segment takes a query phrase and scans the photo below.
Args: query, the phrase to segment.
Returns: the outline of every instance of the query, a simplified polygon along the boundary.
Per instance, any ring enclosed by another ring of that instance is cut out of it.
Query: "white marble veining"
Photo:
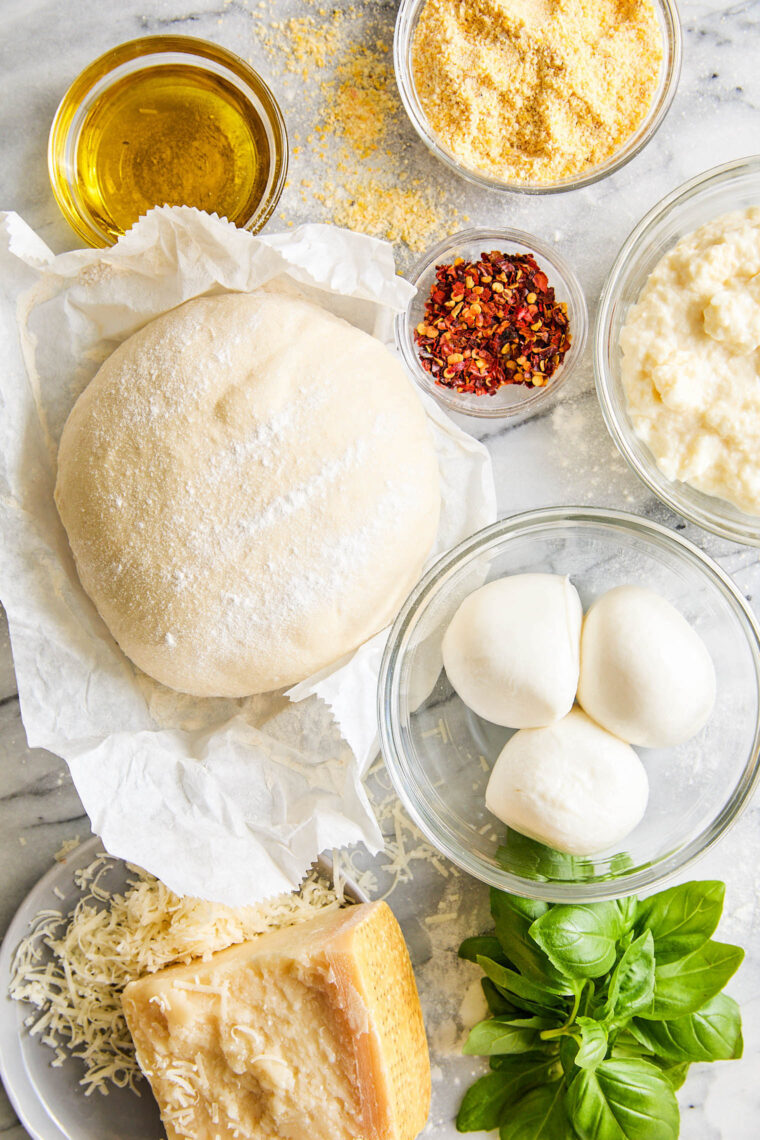
[[[443,188],[448,202],[478,224],[509,223],[554,241],[579,272],[593,317],[602,282],[625,236],[647,209],[682,181],[718,163],[760,151],[760,4],[755,0],[727,5],[719,0],[681,0],[685,60],[679,91],[665,124],[644,152],[614,176],[585,190],[545,197],[502,196],[474,189],[441,169],[404,123],[397,145],[415,174]],[[308,10],[300,0],[118,0],[1,0],[0,67],[0,209],[16,209],[56,252],[76,247],[77,240],[61,217],[50,192],[45,161],[47,131],[58,102],[69,82],[92,58],[120,41],[149,33],[172,32],[212,38],[251,60],[270,80],[290,123],[307,130],[295,76],[286,85],[257,39],[262,7],[267,18]],[[501,514],[564,502],[622,507],[678,528],[719,560],[760,612],[760,570],[757,552],[716,538],[685,524],[654,500],[622,462],[607,436],[597,407],[588,350],[583,367],[566,388],[562,403],[551,412],[515,428],[461,421],[487,442],[494,459]],[[684,1140],[754,1140],[760,1131],[760,804],[757,798],[723,842],[706,856],[693,874],[727,880],[727,907],[719,936],[747,946],[747,961],[729,988],[743,1005],[746,1049],[742,1062],[695,1067],[681,1096]],[[4,929],[23,895],[48,867],[63,839],[90,832],[63,762],[25,744],[5,627],[0,635],[0,929]],[[450,1113],[473,1068],[463,1057],[455,1061],[458,1027],[432,1008],[433,996],[424,983],[434,954],[452,956],[420,921],[418,901],[433,902],[423,875],[415,886],[395,896],[436,1027],[436,1051],[458,1066],[460,1088],[436,1086],[434,1135],[453,1138]],[[325,166],[311,162],[307,149],[291,166],[291,182],[270,227],[321,217],[298,191],[299,179],[324,177]],[[0,1093],[0,1137],[21,1140],[26,1135]],[[372,5],[386,31],[392,27],[396,3],[379,0]],[[483,916],[485,892],[475,887],[471,912]],[[408,251],[399,250],[401,266],[409,264]]]

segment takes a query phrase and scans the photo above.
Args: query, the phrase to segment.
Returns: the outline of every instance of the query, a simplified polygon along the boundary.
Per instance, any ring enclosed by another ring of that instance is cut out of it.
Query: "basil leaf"
[[[478,955],[477,962],[489,978],[501,989],[522,999],[526,999],[538,1006],[543,1010],[556,1013],[556,1007],[561,1004],[561,999],[551,989],[531,981],[520,974],[489,959]]]
[[[620,912],[614,901],[594,904],[574,905],[556,905],[531,925],[530,934],[558,969],[571,977],[581,979],[601,977],[611,969],[616,960],[616,943],[622,932]]]
[[[509,964],[499,941],[495,935],[472,936],[464,940],[459,947],[458,956],[463,959],[476,963],[478,956],[486,957],[505,965]]]
[[[636,919],[638,907],[638,900],[636,896],[632,895],[615,900],[615,904],[620,912],[621,928],[623,931],[627,931],[633,926]]]
[[[695,951],[680,960],[672,961],[663,966],[656,966],[654,996],[650,1005],[640,1010],[638,1017],[655,1020],[673,1020],[695,1012],[718,994],[738,968],[744,957],[744,951],[738,947],[709,940]]]
[[[655,982],[655,963],[653,938],[651,932],[647,930],[629,945],[618,962],[611,976],[604,1016],[608,1017],[625,1015],[629,1017],[635,1012],[650,1003],[653,997]]]
[[[551,1074],[553,1080],[561,1075],[556,1046],[548,1043],[540,1042],[540,1049],[527,1053],[517,1055],[495,1054],[491,1056],[489,1062],[491,1069],[496,1071],[509,1070],[516,1065],[524,1065],[542,1062],[552,1067]]]
[[[611,1057],[618,1059],[623,1058],[630,1058],[641,1059],[648,1051],[630,1032],[630,1023],[627,1028],[619,1031],[615,1034],[614,1044],[611,1051]],[[651,1056],[644,1059],[652,1061]]]
[[[541,1017],[552,1017],[558,1025],[563,1021],[568,1010],[562,1005],[558,1006],[550,1005],[548,1001],[540,1003],[502,989],[498,985],[494,985],[494,989],[509,1006],[506,1012],[511,1016],[520,1018],[529,1014]],[[484,978],[480,983],[491,982],[490,978]],[[498,1016],[502,1016],[503,1012],[494,1011]]]
[[[633,1059],[605,1060],[594,1070],[580,1070],[570,1086],[567,1098],[567,1108],[574,1128],[580,1140],[677,1140],[679,1133],[679,1110],[672,1087],[655,1066],[643,1061]]]
[[[675,1092],[681,1088],[686,1079],[690,1066],[690,1062],[673,1063],[672,1061],[654,1055],[644,1056],[639,1052],[637,1059],[644,1060],[657,1067],[661,1074],[668,1082]],[[613,1056],[617,1058],[618,1050],[617,1045],[613,1050]]]
[[[539,1018],[511,1020],[500,1018],[491,1018],[477,1024],[471,1031],[463,1047],[463,1053],[470,1055],[517,1054],[535,1050],[540,1044],[539,1033],[541,1029],[548,1028],[554,1023]]]
[[[496,1016],[513,1017],[519,1017],[523,1015],[519,1007],[511,1002],[508,997],[499,990],[489,978],[481,978],[481,985],[490,1012]]]
[[[587,1069],[594,1069],[606,1056],[608,1043],[607,1032],[601,1024],[592,1018],[584,1017],[578,1017],[575,1022],[581,1030],[581,1045],[574,1062],[577,1067]]]
[[[658,966],[673,962],[692,953],[705,943],[715,931],[722,912],[726,885],[718,881],[693,881],[665,890],[638,903],[636,921],[637,930],[650,929],[654,940],[656,961]]]
[[[500,1125],[507,1109],[527,1091],[532,1088],[547,1082],[556,1067],[556,1060],[548,1059],[542,1054],[501,1057],[499,1070],[488,1074],[476,1081],[465,1093],[456,1120],[457,1130],[461,1132],[496,1129]]]
[[[614,853],[608,864],[608,871],[598,877],[601,879],[618,879],[624,872],[632,869],[635,864],[630,852],[625,851]]]
[[[687,1077],[690,1066],[690,1063],[682,1063],[674,1065],[668,1065],[660,1062],[659,1059],[654,1059],[661,1071],[663,1076],[668,1082],[673,1090],[676,1091],[682,1087]]]
[[[516,872],[527,878],[539,881],[581,881],[594,873],[594,865],[588,858],[575,856],[562,852],[522,835],[518,832],[507,828],[505,844],[497,849],[494,857],[504,869],[512,873]]]
[[[456,1127],[459,1132],[490,1130],[497,1128],[504,1111],[514,1099],[514,1090],[511,1082],[503,1076],[501,1072],[492,1072],[476,1080],[466,1092],[459,1109],[456,1119]]]
[[[545,913],[550,909],[550,904],[545,901],[517,896],[511,894],[492,887],[489,894],[492,917],[496,918],[495,911],[507,907],[514,912],[526,918],[531,922]]]
[[[650,1052],[672,1062],[707,1062],[741,1058],[743,1047],[740,1010],[736,1002],[726,994],[719,994],[704,1006],[692,1014],[677,1019],[661,1021],[634,1020],[629,1027],[629,1032]]]
[[[579,1044],[575,1038],[569,1035],[565,1035],[560,1038],[559,1058],[564,1072],[567,1077],[571,1076],[575,1068],[575,1059],[579,1051]]]
[[[504,954],[517,969],[534,982],[542,984],[560,994],[573,993],[572,984],[560,973],[530,936],[529,931],[534,920],[549,911],[548,904],[519,898],[491,888],[491,912],[494,919],[495,932]]]
[[[499,1134],[501,1140],[567,1140],[569,1127],[567,1113],[565,1107],[565,1081],[559,1081],[555,1083],[542,1085],[525,1094],[511,1109],[508,1120],[501,1126]]]

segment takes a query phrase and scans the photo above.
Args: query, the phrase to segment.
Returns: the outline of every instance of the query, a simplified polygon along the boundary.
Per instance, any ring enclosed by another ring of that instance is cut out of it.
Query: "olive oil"
[[[233,222],[246,221],[253,212],[265,188],[270,160],[269,145],[262,122],[238,90],[224,78],[188,65],[164,65],[128,75],[97,100],[82,125],[77,154],[77,175],[84,206],[106,231],[118,237],[154,205],[188,205],[223,216]]]
[[[92,63],[74,82],[62,101],[52,127],[48,155],[53,190],[67,218],[81,236],[94,245],[113,243],[152,207],[184,205],[217,214],[238,225],[259,229],[271,214],[284,184],[287,163],[287,138],[281,113],[268,87],[248,65],[223,47],[187,37],[159,36],[124,43]]]

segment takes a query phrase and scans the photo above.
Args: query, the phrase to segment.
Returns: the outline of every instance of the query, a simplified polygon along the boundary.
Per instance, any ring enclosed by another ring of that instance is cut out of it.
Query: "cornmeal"
[[[419,99],[431,128],[463,165],[504,181],[549,182],[577,175],[612,158],[645,118],[657,90],[662,53],[662,34],[651,0],[466,0],[427,0],[415,31],[413,47],[413,77]]]
[[[622,378],[630,418],[637,435],[645,442],[666,477],[687,482],[699,490],[720,497],[754,515],[760,514],[760,209],[755,207],[724,215],[683,238],[655,267],[621,330]]]

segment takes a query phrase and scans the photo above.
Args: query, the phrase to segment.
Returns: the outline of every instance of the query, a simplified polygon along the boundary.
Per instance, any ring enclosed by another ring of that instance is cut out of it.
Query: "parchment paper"
[[[175,693],[146,676],[124,657],[81,588],[53,499],[58,439],[72,404],[103,361],[121,341],[162,312],[200,294],[253,290],[267,282],[295,291],[384,340],[389,340],[393,311],[405,306],[411,286],[396,275],[390,245],[326,225],[308,225],[284,234],[256,237],[214,217],[181,207],[152,210],[113,249],[73,251],[56,257],[16,214],[0,214],[0,526],[0,598],[7,611],[23,719],[30,746],[44,747],[66,760],[93,827],[111,853],[147,868],[175,890],[239,906],[295,886],[319,851],[363,841],[373,853],[383,845],[380,832],[360,779],[376,749],[375,693],[379,664],[387,634],[382,632],[349,657],[289,692],[235,700],[204,700]],[[444,509],[432,558],[496,517],[495,498],[489,455],[427,399],[426,406],[439,458]]]

